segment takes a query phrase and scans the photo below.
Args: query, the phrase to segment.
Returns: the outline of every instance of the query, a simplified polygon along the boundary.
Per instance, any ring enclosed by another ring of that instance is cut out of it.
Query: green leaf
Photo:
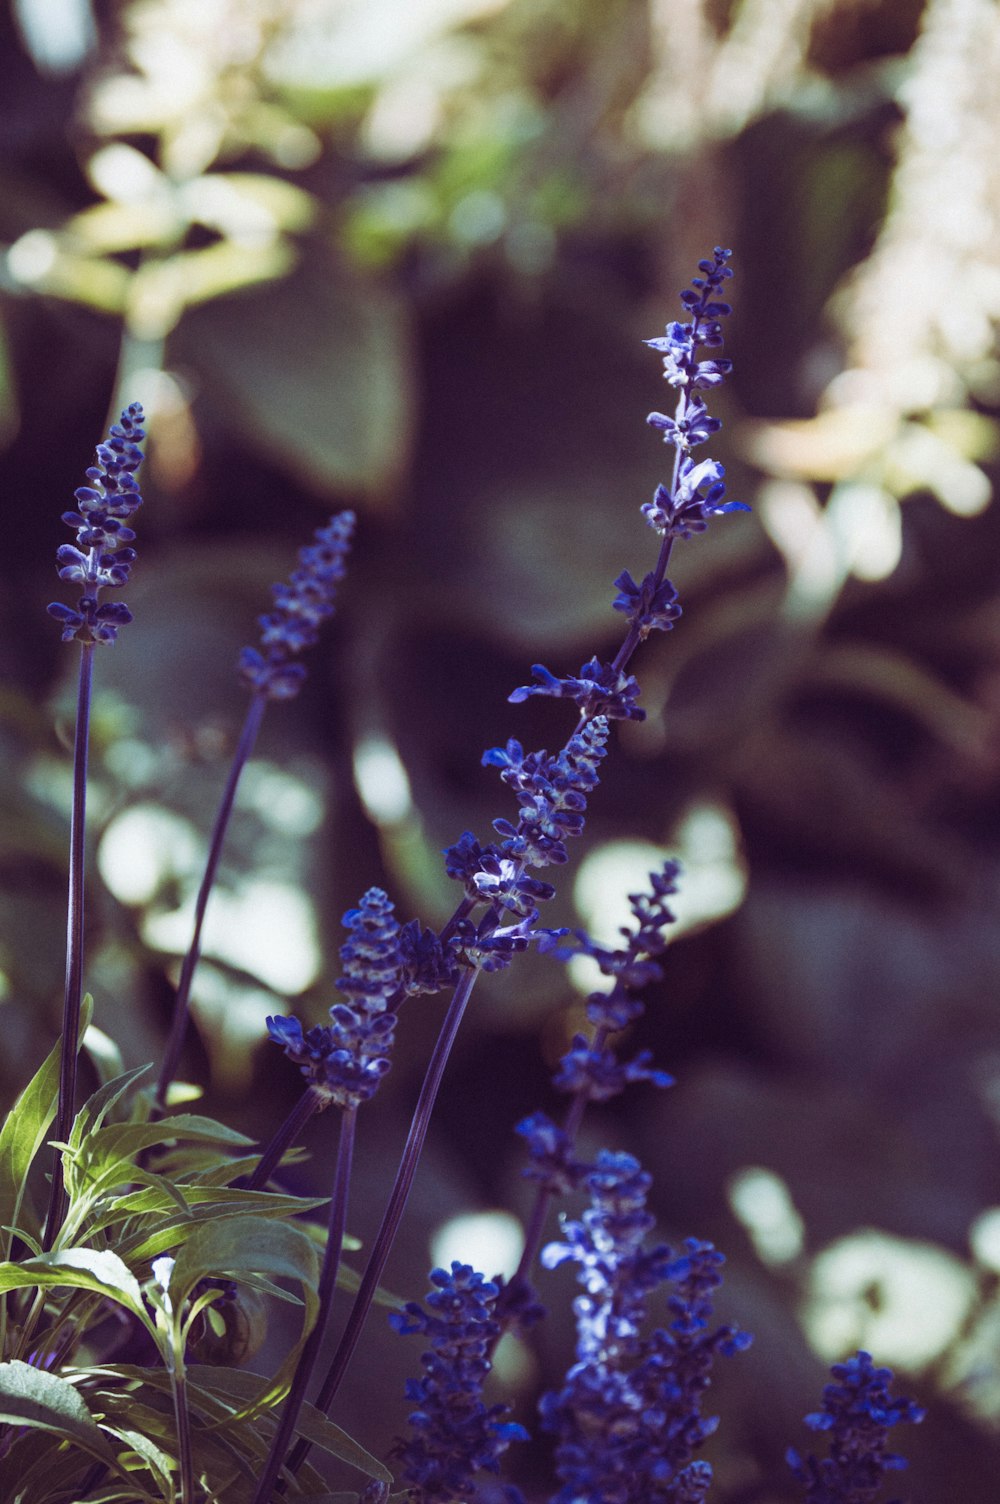
[[[0,1248],[4,1258],[9,1257],[13,1235],[6,1228],[17,1225],[23,1214],[26,1228],[34,1235],[40,1234],[40,1220],[27,1198],[27,1174],[36,1154],[44,1141],[57,1109],[60,1054],[61,1045],[57,1043],[40,1069],[21,1093],[7,1116],[0,1134]]]
[[[123,1443],[127,1450],[135,1453],[153,1475],[154,1479],[168,1501],[173,1500],[174,1496],[172,1474],[176,1469],[176,1465],[171,1456],[159,1447],[143,1432],[123,1427],[107,1427],[108,1431]],[[120,1457],[123,1465],[128,1466],[128,1455]]]
[[[270,1221],[258,1216],[241,1216],[201,1225],[178,1252],[168,1291],[177,1309],[203,1277],[223,1275],[239,1279],[241,1274],[296,1281],[301,1287],[305,1306],[301,1334],[278,1371],[255,1400],[252,1409],[245,1412],[246,1418],[273,1403],[287,1386],[304,1341],[315,1323],[319,1307],[318,1294],[319,1258],[310,1237],[296,1225]]]
[[[80,1447],[109,1466],[116,1467],[115,1454],[75,1388],[63,1379],[17,1360],[0,1364],[0,1422],[16,1426],[35,1427],[54,1434]]]
[[[374,281],[363,281],[334,265],[305,265],[264,292],[227,298],[187,313],[179,329],[176,353],[200,372],[202,384],[252,447],[274,459],[320,496],[385,493],[403,471],[412,423],[410,359],[403,305]]]
[[[0,1255],[9,1258],[13,1234],[7,1229],[17,1226],[23,1215],[26,1230],[37,1238],[41,1229],[40,1219],[27,1199],[27,1176],[36,1154],[43,1143],[57,1111],[61,1040],[55,1046],[39,1070],[18,1097],[0,1130]],[[93,1014],[93,998],[88,994],[83,999],[80,1022],[81,1041]]]
[[[226,1433],[232,1438],[245,1423],[245,1417],[259,1412],[266,1402],[271,1383],[267,1377],[243,1370],[198,1364],[187,1370],[187,1388],[191,1409],[215,1434]],[[392,1475],[385,1465],[311,1404],[305,1403],[302,1408],[296,1431],[318,1447],[368,1476],[392,1483]],[[139,1380],[140,1387],[151,1386],[168,1395],[170,1380],[163,1369],[145,1369],[124,1365],[108,1365],[99,1371],[100,1376],[127,1382]],[[264,1457],[269,1445],[269,1437],[260,1441],[259,1455]],[[278,1415],[274,1414],[264,1418],[268,1426],[277,1425]]]
[[[137,1178],[133,1162],[145,1150],[153,1145],[174,1140],[204,1142],[244,1148],[251,1140],[212,1119],[196,1115],[180,1114],[155,1123],[116,1124],[97,1129],[84,1138],[67,1164],[66,1180],[71,1196],[77,1195],[85,1188],[91,1193]]]
[[[128,1091],[132,1084],[153,1068],[149,1064],[125,1073],[107,1082],[92,1095],[76,1114],[68,1143],[77,1149],[87,1135],[100,1129],[110,1111]]]
[[[0,1263],[0,1293],[17,1288],[51,1288],[70,1287],[84,1289],[121,1304],[149,1324],[138,1281],[121,1258],[110,1250],[99,1250],[80,1247],[47,1253],[15,1263]]]
[[[164,1182],[121,1197],[120,1205],[128,1215],[158,1212],[170,1209],[176,1203],[176,1196],[183,1193],[184,1202],[192,1206],[210,1203],[223,1207],[275,1217],[291,1217],[324,1205],[326,1199],[203,1184],[184,1184],[179,1188]]]
[[[224,1273],[236,1277],[241,1273],[266,1275],[295,1280],[309,1290],[315,1290],[319,1265],[316,1252],[308,1236],[295,1224],[276,1224],[258,1216],[245,1215],[203,1225],[198,1228],[177,1256],[170,1282],[170,1294],[175,1303],[183,1302],[201,1278]],[[314,1314],[318,1303],[307,1296],[307,1309]]]
[[[297,1432],[312,1443],[367,1475],[391,1484],[394,1477],[387,1467],[314,1406],[304,1403],[297,1424]],[[235,1408],[236,1414],[257,1410],[259,1398],[270,1382],[258,1375],[242,1371],[200,1365],[188,1372],[189,1387],[196,1386]]]

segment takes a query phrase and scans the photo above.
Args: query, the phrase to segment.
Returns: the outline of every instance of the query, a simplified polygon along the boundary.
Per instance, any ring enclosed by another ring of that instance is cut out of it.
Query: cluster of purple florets
[[[711,517],[736,510],[749,510],[742,502],[725,502],[724,467],[715,460],[694,461],[691,452],[721,429],[720,419],[709,415],[700,391],[718,387],[733,368],[727,359],[699,359],[700,350],[720,348],[724,339],[720,319],[732,313],[730,305],[717,296],[733,272],[727,264],[732,252],[716,246],[713,259],[699,262],[701,273],[681,295],[681,301],[692,320],[686,323],[676,321],[667,325],[664,335],[645,342],[664,356],[664,378],[679,392],[674,415],[651,412],[647,423],[661,431],[665,442],[677,451],[672,485],[658,485],[652,501],[641,508],[649,524],[664,537],[687,537],[706,528]]]
[[[129,521],[142,503],[135,473],[144,459],[139,445],[145,436],[143,408],[135,402],[122,411],[119,423],[112,425],[107,440],[96,448],[97,463],[85,472],[90,483],[75,490],[78,510],[65,512],[61,519],[77,532],[76,545],[64,544],[56,551],[59,577],[79,583],[83,590],[75,609],[59,602],[48,605],[48,611],[62,626],[62,640],[106,644],[114,643],[119,628],[133,619],[124,602],[98,602],[102,589],[124,587],[137,554],[131,546],[136,536]]]
[[[890,1396],[889,1388],[893,1375],[890,1368],[876,1366],[870,1354],[863,1350],[831,1370],[834,1381],[824,1389],[822,1410],[805,1416],[809,1428],[830,1434],[829,1456],[819,1461],[814,1455],[802,1456],[796,1449],[789,1449],[787,1459],[795,1476],[805,1487],[805,1504],[871,1504],[879,1490],[885,1473],[907,1467],[905,1458],[887,1450],[888,1431],[898,1423],[918,1423],[924,1418],[924,1410],[910,1398]]]
[[[405,1395],[417,1407],[409,1417],[410,1435],[398,1443],[393,1456],[400,1462],[402,1478],[422,1504],[441,1504],[469,1498],[474,1476],[480,1470],[499,1472],[499,1458],[513,1440],[528,1440],[528,1432],[520,1425],[505,1419],[509,1409],[504,1403],[487,1407],[481,1397],[483,1383],[491,1368],[490,1353],[501,1330],[494,1313],[499,1287],[469,1266],[453,1261],[450,1271],[435,1269],[430,1276],[433,1287],[426,1300],[427,1310],[414,1302],[407,1303],[403,1313],[393,1313],[388,1320],[401,1335],[417,1333],[429,1338],[429,1349],[422,1355],[423,1378],[408,1380]],[[509,1504],[518,1504],[520,1493],[510,1486],[503,1490]]]
[[[557,1436],[556,1471],[563,1485],[552,1504],[576,1504],[583,1500],[614,1504],[700,1504],[712,1480],[711,1466],[692,1457],[718,1423],[700,1412],[715,1354],[731,1355],[749,1346],[750,1336],[724,1324],[710,1331],[713,1292],[720,1283],[723,1257],[711,1244],[690,1239],[679,1257],[666,1245],[644,1246],[655,1221],[645,1204],[652,1179],[631,1155],[604,1151],[586,1176],[592,1204],[578,1221],[564,1220],[562,1239],[543,1249],[543,1263],[551,1268],[569,1260],[577,1264],[582,1292],[574,1303],[577,1326],[577,1358],[561,1390],[544,1395],[541,1404],[542,1426]],[[669,1286],[670,1325],[645,1332],[649,1295],[661,1285]]]
[[[343,916],[350,935],[340,951],[345,973],[336,984],[350,1001],[335,1003],[329,1010],[331,1023],[304,1030],[296,1017],[268,1017],[267,1026],[271,1039],[280,1045],[324,1103],[352,1109],[371,1098],[390,1066],[390,1056],[397,1019],[389,1004],[399,994],[403,973],[403,957],[399,942],[400,929],[384,891],[374,887],[364,895],[358,907]]]
[[[288,582],[272,585],[273,609],[259,618],[261,629],[260,649],[245,646],[240,656],[240,675],[252,691],[272,699],[288,699],[297,695],[307,671],[294,657],[316,642],[320,625],[333,614],[337,588],[343,578],[356,519],[351,510],[333,516],[325,527],[316,531],[313,543],[299,551],[299,564]]]

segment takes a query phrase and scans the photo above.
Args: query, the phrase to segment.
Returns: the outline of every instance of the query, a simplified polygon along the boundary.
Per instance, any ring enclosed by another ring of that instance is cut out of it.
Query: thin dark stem
[[[257,1167],[246,1183],[246,1189],[259,1190],[264,1187],[279,1164],[286,1150],[297,1138],[303,1127],[322,1104],[321,1098],[310,1085],[267,1144]]]
[[[347,1206],[356,1127],[357,1109],[349,1108],[341,1112],[337,1155],[329,1214],[327,1243],[319,1282],[319,1309],[316,1322],[304,1345],[260,1481],[252,1504],[268,1504],[293,1434],[328,1321],[334,1295],[346,1224]]]
[[[54,1138],[61,1143],[68,1140],[74,1119],[78,1070],[79,1026],[82,999],[86,807],[90,711],[92,690],[94,642],[83,642],[81,647],[74,748],[74,764],[68,887],[66,963],[58,1104]],[[65,1188],[61,1150],[56,1149],[42,1247],[50,1249],[64,1221],[68,1205]]]
[[[206,866],[196,903],[194,927],[190,946],[183,963],[176,996],[173,1019],[156,1090],[154,1114],[162,1114],[165,1109],[168,1090],[176,1074],[187,1028],[189,1000],[192,982],[201,951],[201,937],[207,906],[216,875],[240,777],[253,750],[267,704],[267,695],[259,692],[251,699],[214,824]]]
[[[469,969],[458,983],[446,1014],[427,1069],[393,1187],[342,1337],[315,1403],[324,1412],[328,1411],[346,1371],[358,1341],[402,1217],[420,1158],[442,1077],[478,973],[476,969]],[[299,1471],[310,1449],[310,1442],[300,1439],[289,1460],[289,1468],[293,1474]]]

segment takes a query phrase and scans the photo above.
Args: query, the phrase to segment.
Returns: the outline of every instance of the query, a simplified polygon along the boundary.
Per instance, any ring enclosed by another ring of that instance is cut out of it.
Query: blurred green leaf
[[[398,478],[408,450],[412,420],[408,336],[402,303],[375,282],[361,282],[331,262],[325,268],[309,263],[262,293],[214,303],[188,313],[178,330],[176,352],[198,371],[214,406],[226,412],[248,445],[278,461],[306,486],[324,497],[360,492],[377,498],[387,492]]]
[[[392,1474],[387,1468],[315,1407],[307,1403],[302,1406],[296,1431],[318,1447],[354,1467],[367,1476],[379,1478],[388,1483],[392,1483]],[[257,1406],[262,1387],[267,1381],[254,1374],[236,1370],[200,1365],[189,1373],[189,1386],[197,1393],[211,1397],[236,1414],[248,1413]]]

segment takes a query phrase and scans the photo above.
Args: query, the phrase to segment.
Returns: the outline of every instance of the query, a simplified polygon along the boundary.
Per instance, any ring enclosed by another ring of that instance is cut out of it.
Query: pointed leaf
[[[13,1234],[8,1229],[17,1226],[23,1214],[26,1230],[35,1237],[41,1233],[41,1223],[33,1207],[25,1203],[28,1171],[55,1117],[57,1106],[61,1039],[18,1098],[0,1130],[0,1253],[6,1258],[10,1253]],[[82,1000],[80,1018],[80,1040],[84,1035],[93,1015],[93,998],[87,993]]]
[[[101,1127],[111,1109],[128,1091],[131,1085],[153,1068],[149,1065],[144,1065],[114,1078],[103,1085],[87,1101],[76,1114],[69,1141],[74,1148],[78,1148],[85,1136]]]
[[[61,1044],[57,1042],[44,1063],[19,1096],[0,1130],[0,1230],[0,1249],[5,1259],[11,1252],[12,1234],[6,1229],[17,1224],[23,1214],[27,1230],[36,1235],[40,1232],[40,1221],[33,1207],[25,1202],[28,1171],[55,1117],[57,1103]]]
[[[65,1380],[17,1360],[0,1364],[0,1421],[9,1425],[35,1427],[53,1433],[81,1447],[90,1454],[111,1466],[116,1466],[115,1454],[75,1388]]]
[[[204,1224],[190,1237],[177,1256],[169,1287],[169,1294],[177,1308],[202,1277],[222,1274],[238,1279],[243,1274],[296,1281],[301,1287],[305,1305],[301,1334],[281,1366],[249,1409],[241,1413],[241,1419],[270,1406],[287,1387],[303,1344],[315,1322],[319,1307],[318,1295],[319,1259],[314,1245],[308,1235],[295,1224],[276,1223],[259,1217],[243,1216]]]
[[[297,1432],[312,1443],[369,1476],[391,1484],[394,1477],[387,1467],[313,1405],[304,1403],[297,1424]],[[236,1413],[252,1411],[270,1383],[267,1379],[250,1372],[201,1365],[189,1372],[189,1383],[237,1408]]]

